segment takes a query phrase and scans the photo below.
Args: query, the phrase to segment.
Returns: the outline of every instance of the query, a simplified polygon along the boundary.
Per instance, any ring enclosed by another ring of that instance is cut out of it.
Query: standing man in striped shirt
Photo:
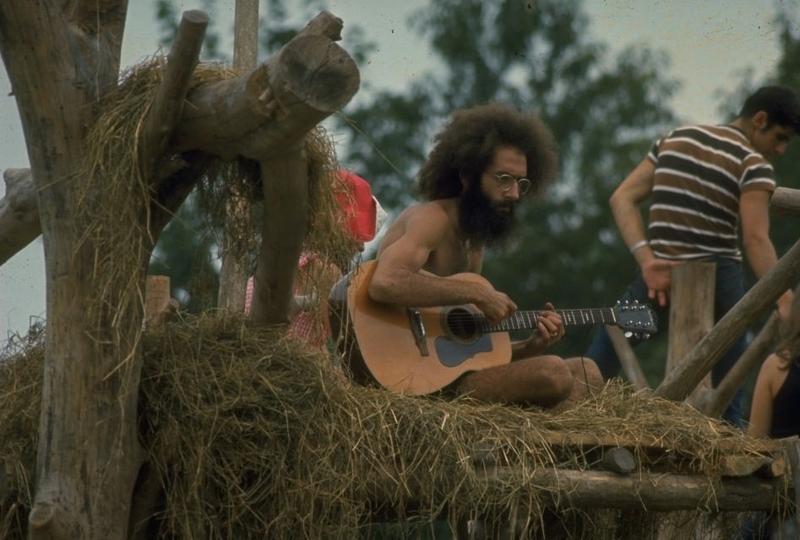
[[[621,235],[640,268],[637,277],[620,299],[652,304],[659,318],[659,331],[666,331],[669,319],[668,306],[672,267],[687,261],[716,262],[715,320],[719,320],[745,293],[742,253],[738,244],[738,230],[741,226],[742,245],[746,258],[756,277],[761,278],[777,261],[776,251],[769,237],[769,200],[777,185],[769,159],[784,154],[791,139],[800,132],[800,102],[793,90],[778,86],[763,87],[747,98],[737,118],[727,125],[680,127],[654,143],[646,157],[615,190],[608,202]],[[620,364],[605,328],[601,327],[585,355],[595,361],[606,379],[619,375]],[[712,385],[717,386],[747,347],[746,336],[742,336],[712,369]],[[722,416],[733,425],[741,425],[741,389]],[[792,292],[788,291],[776,302],[779,313],[785,319],[792,299]],[[640,206],[648,198],[651,203],[646,230]]]

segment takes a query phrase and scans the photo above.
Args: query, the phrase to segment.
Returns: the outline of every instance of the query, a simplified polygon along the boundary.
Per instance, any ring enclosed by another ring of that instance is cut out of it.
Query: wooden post
[[[226,205],[226,223],[223,240],[222,263],[220,271],[220,286],[218,296],[218,307],[236,311],[244,311],[246,285],[250,269],[250,258],[252,245],[253,227],[250,200],[235,186],[231,185],[229,199]],[[242,71],[247,71],[256,69],[258,45],[258,18],[259,9],[258,0],[236,0],[234,24],[234,67]]]
[[[162,275],[149,275],[146,280],[145,295],[145,326],[155,324],[162,322],[163,315],[169,308],[171,300],[170,287],[170,277]]]
[[[797,436],[785,439],[785,451],[791,466],[792,478],[792,483],[794,490],[794,504],[795,510],[794,515],[796,531],[800,531],[800,512],[797,510],[800,509],[800,441]]]
[[[650,389],[649,384],[632,348],[619,327],[608,325],[606,329],[616,352],[625,375],[628,380],[636,390]]]
[[[710,331],[714,324],[715,280],[716,263],[689,262],[672,268],[672,283],[670,295],[669,339],[665,373],[672,371],[687,355],[696,344]],[[696,406],[703,394],[711,388],[710,376],[706,373],[697,387],[693,389],[688,401]]]
[[[749,374],[766,358],[777,338],[780,325],[780,318],[777,313],[773,313],[752,343],[717,387],[710,393],[708,402],[704,404],[703,410],[706,415],[713,417],[719,417],[730,402],[736,392],[742,385]]]
[[[665,376],[664,380],[654,391],[655,396],[678,401],[684,399],[753,321],[773,306],[776,300],[787,290],[793,289],[800,278],[800,241],[798,241],[777,263],[767,274],[762,277],[692,350],[683,362]]]

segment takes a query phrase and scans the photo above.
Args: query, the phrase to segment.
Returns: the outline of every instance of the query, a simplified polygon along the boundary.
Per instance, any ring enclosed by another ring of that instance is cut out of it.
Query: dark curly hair
[[[461,193],[462,186],[460,178],[462,174],[474,185],[480,181],[480,177],[493,158],[495,149],[499,145],[509,145],[517,148],[527,156],[528,177],[532,182],[532,193],[536,195],[543,193],[545,187],[555,181],[558,161],[557,146],[553,134],[539,117],[531,113],[522,113],[507,105],[492,103],[456,111],[442,130],[434,137],[434,146],[418,175],[418,194],[422,199],[429,200],[456,197]]]

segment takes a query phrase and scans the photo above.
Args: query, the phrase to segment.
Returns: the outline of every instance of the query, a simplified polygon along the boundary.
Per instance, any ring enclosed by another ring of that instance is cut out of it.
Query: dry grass
[[[757,453],[757,446],[741,432],[678,404],[637,394],[622,384],[610,384],[598,397],[561,412],[482,404],[463,398],[452,401],[398,395],[380,389],[352,386],[326,354],[309,351],[300,344],[284,337],[282,328],[253,330],[241,318],[206,316],[172,323],[145,335],[141,392],[141,440],[166,492],[166,503],[157,516],[162,538],[351,538],[377,512],[411,525],[467,511],[479,516],[500,513],[517,517],[534,530],[546,521],[546,503],[559,487],[507,479],[487,483],[475,461],[475,442],[491,442],[498,463],[512,465],[522,478],[541,468],[582,470],[593,467],[598,455],[585,449],[551,444],[554,434],[615,434],[623,440],[659,440],[668,453],[638,452],[640,471],[704,475],[716,482],[721,442],[738,454]],[[2,508],[11,531],[24,522],[24,510],[29,507],[41,385],[42,346],[35,346],[3,363],[0,373],[0,460],[13,465],[16,490]],[[655,516],[643,512],[571,510],[572,538],[640,538]],[[701,510],[682,519],[706,519]],[[19,529],[9,537],[23,538]]]

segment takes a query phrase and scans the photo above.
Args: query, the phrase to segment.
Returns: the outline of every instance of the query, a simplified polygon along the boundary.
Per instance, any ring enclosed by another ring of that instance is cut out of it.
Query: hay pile
[[[549,445],[550,432],[616,434],[623,438],[658,437],[678,456],[666,464],[644,452],[638,456],[642,470],[659,470],[715,476],[719,441],[741,442],[741,453],[749,453],[752,442],[741,433],[675,403],[644,397],[621,385],[611,385],[594,399],[561,413],[482,404],[463,398],[450,402],[427,398],[402,396],[379,389],[352,386],[325,354],[312,352],[285,337],[280,329],[251,329],[238,317],[201,317],[149,331],[144,338],[144,365],[140,392],[142,444],[165,492],[165,503],[152,522],[153,538],[352,538],[376,512],[407,522],[428,522],[457,509],[477,516],[506,511],[536,529],[547,514],[542,502],[558,487],[510,481],[485,482],[474,460],[475,442],[492,442],[499,460],[524,472],[542,468],[582,470],[593,465],[591,454]],[[11,538],[21,538],[31,491],[41,385],[42,348],[38,346],[0,364],[0,459],[13,466],[16,486],[13,498],[0,505],[5,522],[0,530]],[[645,514],[636,512],[636,520],[617,511],[575,512],[581,525],[571,532],[573,538],[640,538],[649,521]]]

